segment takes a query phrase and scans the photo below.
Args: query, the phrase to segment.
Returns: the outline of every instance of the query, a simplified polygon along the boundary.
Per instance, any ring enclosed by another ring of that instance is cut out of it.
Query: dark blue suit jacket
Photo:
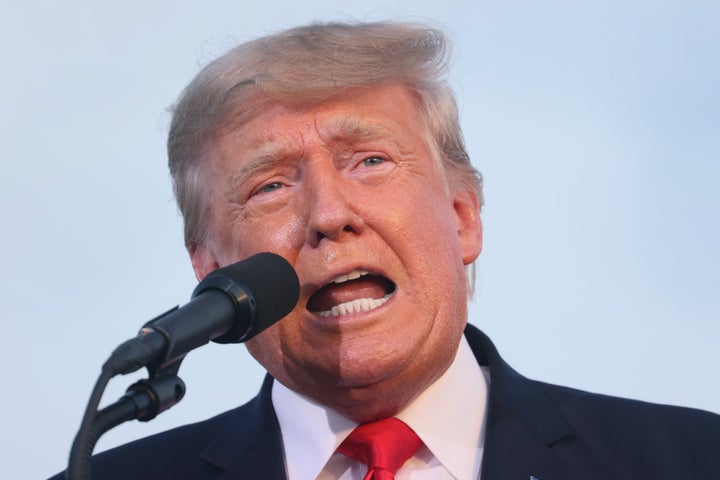
[[[720,416],[698,410],[652,404],[594,394],[526,379],[505,363],[489,339],[475,327],[469,325],[464,332],[479,363],[490,368],[491,380],[482,480],[607,480],[611,479],[662,480],[720,479]],[[266,480],[285,479],[281,434],[271,401],[272,378],[267,377],[258,396],[243,406],[203,422],[181,427],[134,442],[94,456],[93,479],[172,480],[210,479],[221,480]]]

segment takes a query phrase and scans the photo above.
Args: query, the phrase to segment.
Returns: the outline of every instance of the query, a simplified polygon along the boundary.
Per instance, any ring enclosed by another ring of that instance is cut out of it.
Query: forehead
[[[352,141],[357,142],[376,140],[413,141],[425,141],[425,130],[415,96],[405,88],[397,86],[382,86],[378,87],[357,87],[345,90],[321,102],[290,102],[258,95],[246,102],[215,136],[215,146],[223,150],[223,144],[236,152],[240,149],[256,151],[260,154],[265,151],[269,156],[274,151],[285,148],[299,137],[307,137],[309,133],[315,134],[324,142]]]

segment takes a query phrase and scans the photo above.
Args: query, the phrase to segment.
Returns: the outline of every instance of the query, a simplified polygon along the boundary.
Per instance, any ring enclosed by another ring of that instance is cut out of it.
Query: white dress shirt
[[[489,371],[479,366],[464,336],[454,360],[445,373],[401,412],[396,415],[413,429],[425,444],[396,474],[396,480],[438,480],[451,479],[462,480],[479,479],[484,443]],[[273,383],[272,399],[281,430],[285,454],[286,472],[289,480],[361,480],[367,471],[365,465],[335,451],[357,424],[332,410],[292,391],[277,381]]]

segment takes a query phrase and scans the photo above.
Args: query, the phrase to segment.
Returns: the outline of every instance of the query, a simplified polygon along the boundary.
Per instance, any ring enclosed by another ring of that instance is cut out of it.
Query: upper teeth
[[[353,271],[336,277],[331,280],[332,283],[343,283],[347,281],[356,279],[362,276],[367,275],[371,272],[364,270],[355,270]]]

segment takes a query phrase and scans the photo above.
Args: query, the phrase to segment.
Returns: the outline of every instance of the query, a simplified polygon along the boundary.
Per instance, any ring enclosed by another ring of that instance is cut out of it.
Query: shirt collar
[[[477,363],[467,342],[463,337],[455,359],[447,371],[396,417],[408,424],[420,437],[433,455],[456,478],[478,478],[483,448],[489,375]],[[316,478],[337,448],[357,424],[324,406],[287,388],[279,382],[273,382],[272,399],[282,434],[288,478]]]
[[[442,376],[401,412],[395,416],[408,424],[420,437],[431,452],[455,478],[478,478],[484,442],[486,409],[489,374],[479,366],[464,336],[452,365]]]

